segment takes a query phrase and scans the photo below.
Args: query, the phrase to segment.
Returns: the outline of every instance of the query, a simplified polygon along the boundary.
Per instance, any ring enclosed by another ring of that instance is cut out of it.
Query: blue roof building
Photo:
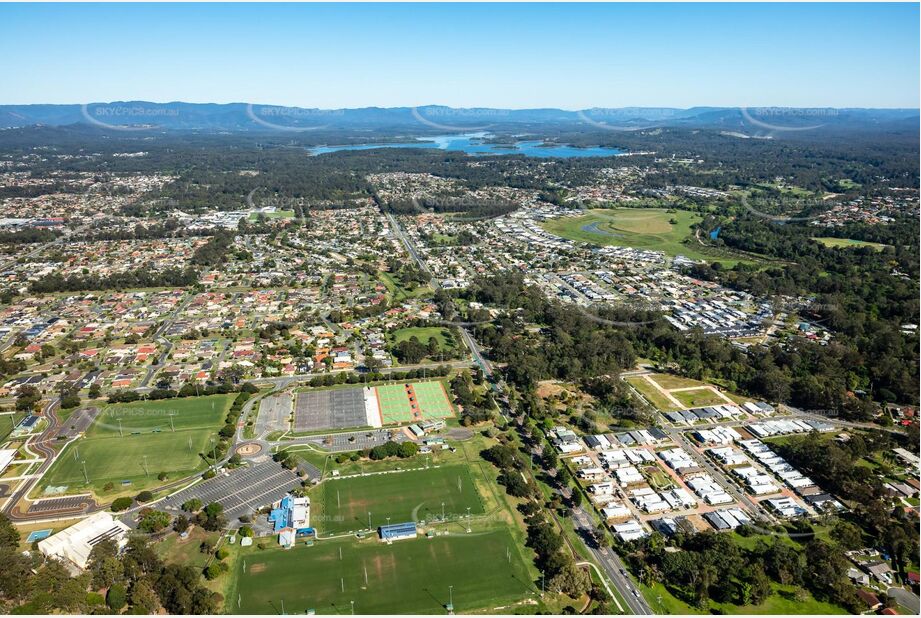
[[[379,533],[382,541],[390,541],[417,537],[417,528],[415,522],[402,523],[383,526],[379,527]]]

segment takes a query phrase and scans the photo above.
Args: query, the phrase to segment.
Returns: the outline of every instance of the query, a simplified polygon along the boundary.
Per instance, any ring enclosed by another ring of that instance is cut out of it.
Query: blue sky
[[[244,102],[324,108],[440,104],[459,106],[586,108],[632,106],[688,106],[919,107],[919,8],[917,4],[791,4],[499,5],[251,5],[247,4],[75,5],[1,4],[0,9],[0,103],[75,103],[118,100]]]

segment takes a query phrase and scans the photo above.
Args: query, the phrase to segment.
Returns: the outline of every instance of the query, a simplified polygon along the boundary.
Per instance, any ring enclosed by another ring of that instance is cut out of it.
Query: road
[[[6,502],[3,509],[12,521],[21,522],[37,519],[45,519],[66,514],[74,514],[73,509],[59,509],[59,513],[52,510],[46,510],[29,514],[27,505],[25,511],[20,510],[20,503],[27,504],[26,497],[54,462],[59,453],[50,445],[55,442],[61,425],[55,412],[61,400],[56,398],[45,405],[44,416],[48,422],[48,426],[35,440],[35,436],[29,438],[25,446],[44,457],[44,461],[32,475],[30,479],[23,480]],[[82,496],[81,501],[86,504],[86,508],[78,512],[77,517],[103,508],[90,498]]]
[[[633,586],[619,557],[612,550],[597,547],[593,540],[594,530],[590,517],[580,509],[574,509],[574,520],[583,542],[597,561],[604,569],[622,597],[626,600],[630,614],[643,615],[650,615],[654,614],[639,591]],[[484,357],[480,348],[468,330],[464,325],[458,325],[463,339],[470,350],[476,362],[480,365],[491,384],[498,384],[500,393],[504,392],[504,388],[488,360]],[[403,231],[393,215],[386,213],[396,235],[403,243],[422,271],[431,275],[431,272],[408,237]],[[434,289],[439,288],[439,284],[433,277],[431,283]],[[509,421],[503,411],[501,415]],[[515,411],[510,410],[512,417]]]
[[[152,338],[162,345],[162,350],[156,360],[147,368],[146,373],[140,384],[141,387],[147,387],[157,371],[163,367],[172,349],[172,342],[165,338],[163,335],[193,300],[196,294],[192,292],[186,295],[178,304],[171,314],[157,329]]]
[[[706,457],[697,451],[683,432],[674,428],[665,428],[664,430],[672,441],[680,446],[715,480],[738,502],[745,505],[752,514],[760,519],[772,522],[773,518],[758,503],[753,500],[744,492],[739,490],[735,484],[724,473],[719,467],[715,465]]]
[[[912,592],[903,588],[889,588],[887,591],[887,595],[892,598],[893,598],[903,607],[910,610],[914,615],[918,615],[921,610],[921,599]]]
[[[454,324],[459,328],[463,340],[470,351],[477,365],[479,365],[490,382],[497,385],[500,394],[505,390],[501,380],[495,380],[493,366],[483,355],[481,350],[465,324]],[[404,232],[394,216],[389,213],[385,213],[397,237],[404,245],[420,269],[431,277],[430,284],[433,289],[438,289],[442,286],[432,275],[431,271],[418,252],[411,240]]]
[[[590,515],[580,507],[574,507],[572,519],[577,532],[595,559],[604,569],[626,602],[629,615],[653,615],[654,611],[646,602],[641,593],[631,580],[620,557],[611,549],[599,547],[594,540],[594,526]]]

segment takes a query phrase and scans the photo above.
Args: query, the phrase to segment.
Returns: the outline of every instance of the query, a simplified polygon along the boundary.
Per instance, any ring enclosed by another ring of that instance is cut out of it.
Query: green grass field
[[[430,338],[434,338],[441,350],[450,350],[457,346],[451,334],[447,329],[439,327],[411,327],[397,330],[392,335],[394,343],[398,343],[410,340],[414,335],[421,344],[426,345]]]
[[[829,237],[813,237],[812,239],[827,247],[834,248],[848,248],[871,247],[877,251],[881,251],[889,245],[852,239]]]
[[[349,540],[319,542],[312,547],[299,546],[290,550],[248,550],[237,561],[236,584],[229,589],[226,612],[245,614],[281,613],[283,600],[285,612],[302,614],[311,608],[318,614],[350,614],[354,603],[354,614],[443,614],[449,597],[449,586],[453,586],[453,602],[457,614],[488,609],[522,600],[537,592],[525,565],[514,549],[514,540],[506,530],[491,532],[397,541],[389,545],[370,539],[357,544]],[[512,549],[509,561],[506,551]]]
[[[642,377],[638,376],[630,376],[624,379],[630,384],[649,401],[652,406],[661,411],[672,411],[678,409],[674,404],[657,390]]]
[[[10,435],[17,424],[26,416],[26,412],[14,412],[0,416],[0,441],[4,440]]]
[[[547,231],[567,239],[603,246],[612,245],[662,251],[670,256],[682,255],[691,259],[722,263],[728,267],[740,262],[756,263],[752,256],[737,255],[702,245],[696,241],[685,243],[685,239],[693,239],[692,226],[701,220],[700,214],[679,210],[669,211],[663,208],[618,208],[588,210],[583,216],[565,217],[545,221],[542,225]]]
[[[206,397],[134,402],[127,404],[108,405],[103,408],[86,434],[88,438],[162,432],[174,430],[209,428],[222,425],[233,398],[229,395],[217,395]]]
[[[441,517],[443,502],[445,516],[450,519],[466,516],[468,507],[472,515],[484,513],[483,503],[477,491],[469,470],[466,465],[453,465],[443,467],[339,479],[330,479],[320,485],[320,511],[312,513],[311,522],[321,534],[355,531],[368,528],[368,513],[371,512],[371,524],[374,528],[387,523],[388,516],[391,523],[428,520]]]
[[[662,584],[658,583],[651,587],[639,586],[651,608],[662,614],[708,614],[713,613],[755,615],[811,615],[844,614],[848,613],[845,609],[830,603],[817,600],[807,592],[805,599],[801,601],[795,599],[795,587],[772,583],[773,594],[761,604],[741,606],[710,601],[710,611],[703,611],[699,608],[689,605],[675,596]]]
[[[414,422],[423,419],[438,419],[453,416],[454,412],[443,385],[441,381],[409,383],[414,393],[416,407],[414,408],[404,383],[383,385],[376,387],[376,393],[379,401],[382,418],[385,424]]]
[[[408,299],[426,296],[432,294],[432,289],[428,285],[417,286],[411,289],[403,285],[398,276],[391,273],[381,271],[377,274],[380,280],[388,290],[388,294],[397,302],[401,302]]]
[[[288,218],[294,218],[295,214],[294,210],[279,210],[274,212],[258,213],[251,213],[249,217],[250,221],[257,221],[262,216],[269,220],[273,219]]]
[[[707,389],[687,391],[680,391],[671,393],[676,399],[689,408],[717,405],[721,405],[727,403],[724,399],[720,397],[711,390]]]
[[[222,426],[234,395],[217,395],[208,397],[111,405],[104,409],[84,437],[69,445],[42,479],[40,487],[67,486],[67,493],[90,490],[100,495],[104,486],[111,481],[117,488],[105,496],[114,496],[121,490],[133,491],[158,484],[157,476],[162,472],[174,479],[204,469],[206,464],[199,455],[210,447],[210,440]]]

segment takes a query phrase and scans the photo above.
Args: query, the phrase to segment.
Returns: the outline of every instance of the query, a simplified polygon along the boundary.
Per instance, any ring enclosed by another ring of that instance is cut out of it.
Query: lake
[[[460,135],[450,135],[421,138],[411,142],[382,143],[378,144],[360,144],[316,147],[308,149],[311,155],[317,155],[346,150],[367,150],[381,148],[424,148],[451,151],[460,151],[473,155],[505,155],[520,154],[531,157],[549,158],[554,157],[563,158],[596,157],[611,156],[624,153],[621,150],[599,146],[583,148],[557,144],[544,145],[543,140],[529,140],[519,141],[512,144],[493,144],[484,142],[485,133]]]

